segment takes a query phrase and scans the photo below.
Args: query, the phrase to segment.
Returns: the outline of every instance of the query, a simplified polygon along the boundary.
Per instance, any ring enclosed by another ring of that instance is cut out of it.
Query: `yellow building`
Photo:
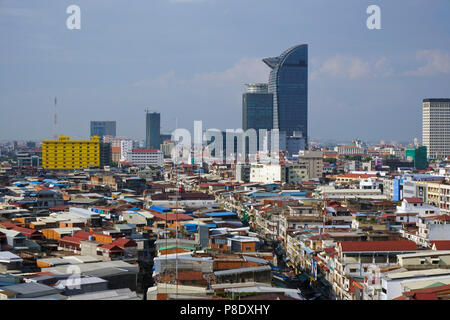
[[[96,136],[91,137],[91,140],[72,140],[68,137],[61,135],[59,140],[47,140],[42,142],[42,164],[44,169],[81,169],[91,166],[99,167],[100,163],[100,138]]]

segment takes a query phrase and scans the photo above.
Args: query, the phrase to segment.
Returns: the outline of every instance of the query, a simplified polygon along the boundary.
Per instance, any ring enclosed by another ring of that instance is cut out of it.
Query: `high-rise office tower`
[[[277,57],[262,59],[271,69],[269,80],[268,92],[273,94],[273,128],[278,130],[286,135],[286,144],[288,151],[291,155],[296,154],[303,148],[307,147],[308,131],[308,47],[305,43],[289,49]]]
[[[115,137],[116,135],[116,121],[91,121],[90,124],[90,130],[91,134],[90,135],[91,137],[95,135],[99,136],[101,138],[106,135],[107,136],[111,136]]]
[[[111,143],[108,143],[100,142],[99,148],[100,156],[100,167],[102,168],[105,166],[111,166],[112,162],[112,150]]]
[[[427,154],[429,158],[433,158],[435,159],[445,157],[450,155],[450,99],[423,99],[423,106],[422,129],[422,144],[427,147]]]
[[[146,148],[149,149],[160,149],[160,113],[152,112],[151,113],[147,111],[146,116]]]
[[[247,88],[247,92],[243,94],[242,107],[242,129],[245,131],[249,129],[253,129],[256,131],[257,139],[256,151],[260,149],[260,142],[259,130],[262,129],[271,130],[273,125],[273,94],[268,92],[268,84],[260,83],[253,83],[251,84],[246,84]],[[246,153],[250,152],[249,146],[246,146]]]
[[[242,130],[253,129],[257,131],[260,129],[266,129],[268,130],[272,129],[273,123],[273,94],[268,92],[268,84],[257,83],[255,84],[246,84],[247,88],[247,92],[243,94],[242,121]]]

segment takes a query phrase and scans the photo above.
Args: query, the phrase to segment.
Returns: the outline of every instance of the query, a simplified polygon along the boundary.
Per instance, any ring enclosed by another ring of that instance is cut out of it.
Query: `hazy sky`
[[[90,120],[117,120],[117,135],[138,139],[145,139],[145,108],[161,112],[162,132],[171,132],[176,126],[191,129],[195,120],[203,120],[204,128],[240,128],[242,121],[242,96],[247,82],[267,82],[270,69],[260,60],[266,57],[277,56],[290,47],[302,43],[309,44],[309,135],[313,138],[347,140],[353,139],[410,141],[421,136],[421,103],[423,98],[450,96],[450,0],[371,0],[137,0],[21,0],[0,0],[0,139],[44,139],[53,136],[53,99],[58,96],[59,133],[76,138],[88,138]],[[366,27],[367,7],[372,4],[381,6],[381,30],[370,30]],[[81,30],[68,30],[66,9],[71,3],[81,7]]]

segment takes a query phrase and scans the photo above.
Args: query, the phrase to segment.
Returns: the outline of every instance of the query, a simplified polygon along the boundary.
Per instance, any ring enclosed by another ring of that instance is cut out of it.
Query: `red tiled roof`
[[[121,248],[128,247],[135,247],[137,246],[136,242],[132,239],[124,238],[119,238],[115,240],[110,244],[116,245]]]
[[[40,231],[32,229],[19,227],[15,226],[17,227],[12,228],[12,230],[17,231],[21,233],[26,236],[42,236],[42,233]]]
[[[425,217],[422,218],[426,219],[430,219],[444,221],[450,221],[450,215],[444,214],[440,215],[437,215]]]
[[[404,199],[406,202],[414,204],[415,203],[423,203],[423,200],[421,198],[415,197],[405,197]]]
[[[96,238],[96,236],[108,237],[112,239],[113,238],[111,235],[95,232],[77,231],[73,236],[73,237],[78,238],[82,240],[89,240],[89,236],[94,236],[92,237]]]
[[[90,232],[82,231],[78,231],[72,235],[74,236],[72,237],[82,240],[88,240],[89,238],[89,236],[93,235]]]
[[[61,206],[57,206],[49,208],[50,211],[64,211],[69,209],[69,206],[67,205],[59,205]]]
[[[148,209],[145,210],[152,212],[150,213],[156,217],[154,218],[160,219],[166,221],[176,221],[193,220],[194,218],[188,215],[182,213],[174,214],[175,213],[162,214],[158,212]]]
[[[443,291],[450,290],[450,284],[444,284],[446,285],[435,286],[435,287],[416,289],[403,293],[407,296],[411,296],[414,294],[420,293],[424,294],[425,293],[429,293]]]
[[[304,181],[303,180],[302,185],[314,185],[318,183],[314,181],[313,181]]]
[[[438,240],[434,241],[431,241],[432,245],[434,245],[437,251],[438,250],[450,250],[450,240]]]
[[[324,248],[325,253],[327,253],[327,254],[336,252],[335,249],[335,247],[328,247]]]
[[[366,252],[379,251],[384,252],[389,251],[393,252],[412,251],[417,251],[417,245],[413,241],[407,240],[399,240],[397,241],[349,241],[339,242],[339,246],[342,248],[342,252]]]
[[[364,178],[377,177],[377,174],[373,174],[359,173],[346,173],[348,174],[341,175],[337,175],[336,178]]]
[[[103,248],[109,250],[111,252],[118,252],[123,251],[123,249],[119,247],[118,246],[111,243],[112,244],[104,244],[99,246],[99,248]]]
[[[59,243],[63,242],[68,243],[80,245],[80,242],[82,239],[74,237],[69,236],[65,236],[58,240],[58,244]]]
[[[406,299],[413,300],[436,300],[440,299],[438,297],[440,294],[447,295],[450,289],[450,284],[445,284],[447,285],[442,285],[429,288],[425,288],[408,291],[403,293],[403,295],[394,299],[395,300],[408,300]]]
[[[323,233],[325,234],[320,234],[309,237],[309,239],[314,240],[318,240],[326,238],[328,238],[331,236],[327,233]]]
[[[10,221],[3,221],[5,222],[0,222],[0,227],[2,227],[6,229],[12,229],[16,227],[18,227],[19,223],[14,223]]]
[[[132,149],[132,152],[135,153],[155,153],[159,151],[158,149]]]

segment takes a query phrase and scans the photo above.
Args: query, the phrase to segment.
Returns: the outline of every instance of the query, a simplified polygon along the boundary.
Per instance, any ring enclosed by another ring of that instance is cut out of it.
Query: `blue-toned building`
[[[273,94],[268,92],[268,84],[262,83],[254,83],[250,84],[246,84],[247,88],[247,92],[243,94],[242,111],[242,129],[245,131],[249,129],[255,129],[258,135],[260,129],[272,130],[273,124]]]
[[[161,121],[160,113],[154,112],[147,112],[146,115],[146,138],[145,147],[148,149],[160,149],[161,138],[160,127],[160,119]]]
[[[102,138],[105,136],[111,136],[115,137],[116,135],[116,121],[91,121],[90,124],[90,135],[92,136],[96,135]]]
[[[401,201],[402,199],[402,179],[396,178],[394,179],[393,180],[393,201]]]
[[[242,111],[242,129],[245,131],[249,129],[253,129],[256,131],[257,141],[256,150],[260,150],[260,140],[263,138],[259,136],[259,130],[263,129],[267,130],[271,130],[273,126],[273,94],[268,92],[268,84],[262,83],[255,83],[251,84],[246,84],[247,88],[247,92],[243,94]],[[250,153],[250,148],[246,145],[246,154]],[[250,142],[246,142],[246,144]]]
[[[279,57],[275,57],[263,59],[264,62],[272,69],[269,77],[268,92],[273,94],[273,129],[277,129],[281,132],[285,132],[287,141],[293,137],[297,141],[300,136],[304,139],[304,146],[307,147],[308,135],[308,44],[302,44],[291,48],[282,53]],[[298,153],[298,143],[286,143],[287,150],[291,155]]]

